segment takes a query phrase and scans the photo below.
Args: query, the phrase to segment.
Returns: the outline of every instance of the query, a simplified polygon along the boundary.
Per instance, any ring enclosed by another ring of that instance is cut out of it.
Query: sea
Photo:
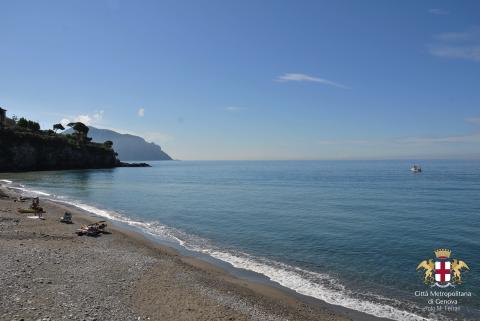
[[[1,183],[29,195],[34,195],[75,206],[98,216],[139,231],[148,237],[218,263],[247,278],[262,280],[305,296],[379,317],[397,320],[480,320],[480,161],[462,160],[421,160],[422,174],[409,171],[412,163],[408,161],[346,161],[170,161],[150,162],[151,168],[122,168],[95,170],[54,171],[0,174]],[[421,261],[435,258],[434,249],[451,249],[451,257],[465,261],[471,270],[462,272],[463,284],[442,288],[423,284],[423,272],[415,270]],[[435,297],[432,291],[454,293],[449,297]]]

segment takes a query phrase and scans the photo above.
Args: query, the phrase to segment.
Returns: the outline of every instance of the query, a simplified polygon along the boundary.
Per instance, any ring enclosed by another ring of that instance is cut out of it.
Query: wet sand
[[[81,225],[98,220],[85,212],[41,199],[41,205],[46,211],[45,220],[26,218],[32,214],[17,214],[17,207],[27,208],[31,202],[13,202],[18,194],[3,188],[0,192],[0,298],[0,320],[173,320],[321,320],[372,320],[369,316],[325,304],[317,300],[304,299],[277,288],[236,278],[223,270],[202,260],[180,255],[174,250],[146,239],[143,235],[109,224],[107,230],[112,234],[103,234],[99,237],[77,236],[74,231]],[[63,224],[58,221],[65,211],[72,212],[74,224]]]

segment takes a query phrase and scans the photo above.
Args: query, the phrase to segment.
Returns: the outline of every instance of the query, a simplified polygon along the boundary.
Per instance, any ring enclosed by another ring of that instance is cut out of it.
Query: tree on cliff
[[[36,132],[40,131],[40,127],[39,123],[29,120],[23,117],[22,117],[17,121],[17,125],[21,127],[29,129],[35,132]]]
[[[64,126],[62,124],[58,123],[59,124],[55,124],[53,125],[53,129],[56,133],[57,130],[61,130],[61,131],[65,130]]]
[[[108,140],[104,142],[104,146],[108,149],[111,149],[113,146],[113,142],[110,140]]]
[[[87,137],[87,136],[89,129],[86,125],[80,122],[73,122],[66,125],[71,128],[75,131],[75,135],[79,144],[85,144],[85,142],[92,140]]]
[[[28,124],[28,120],[23,117],[22,117],[17,121],[17,125],[24,128],[27,128]]]

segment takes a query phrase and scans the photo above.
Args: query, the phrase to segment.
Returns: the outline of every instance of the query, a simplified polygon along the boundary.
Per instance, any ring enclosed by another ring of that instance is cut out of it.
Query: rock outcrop
[[[72,142],[72,140],[63,135],[53,135],[43,132],[37,133],[6,128],[0,131],[0,172],[74,169],[103,168],[109,168],[116,167],[119,163],[114,150],[101,144],[93,143],[88,143],[80,145]]]

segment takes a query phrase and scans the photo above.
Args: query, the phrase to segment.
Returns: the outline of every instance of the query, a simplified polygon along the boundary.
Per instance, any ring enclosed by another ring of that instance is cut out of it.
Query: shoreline
[[[136,290],[134,294],[125,292],[119,294],[134,313],[138,313],[141,320],[171,319],[176,320],[214,320],[218,314],[230,315],[226,320],[385,320],[356,311],[326,303],[314,298],[304,296],[281,286],[273,286],[273,281],[268,281],[264,284],[236,277],[227,270],[194,256],[182,255],[175,249],[148,238],[143,234],[118,222],[109,222],[108,229],[112,234],[94,238],[75,236],[74,231],[79,225],[95,221],[95,217],[83,210],[51,201],[40,201],[47,211],[45,222],[26,218],[25,214],[14,214],[15,206],[29,203],[14,203],[12,199],[0,199],[0,218],[2,223],[20,221],[15,223],[17,237],[5,237],[3,225],[0,231],[1,248],[11,242],[9,249],[16,249],[12,256],[22,256],[20,245],[14,246],[18,241],[35,243],[38,233],[48,235],[48,239],[67,239],[76,245],[76,250],[64,249],[71,254],[81,250],[82,244],[87,243],[94,248],[109,245],[123,251],[127,248],[137,253],[144,253],[143,261],[168,261],[173,267],[172,272],[178,269],[189,271],[178,282],[182,283],[193,278],[196,282],[188,283],[188,287],[193,286],[196,293],[189,293],[177,288],[168,296],[159,296],[165,288],[165,282],[164,268],[153,263],[146,264],[143,270],[139,272],[132,284]],[[75,224],[67,225],[59,223],[58,218],[67,210],[73,214]],[[177,305],[173,308],[172,301],[177,302],[180,297],[189,297],[183,304],[190,305],[195,301],[194,308],[183,308]],[[2,186],[1,190],[6,191],[12,197],[18,196],[19,193]],[[9,307],[9,315],[24,311]],[[108,279],[110,272],[107,268],[102,275]],[[98,265],[93,261],[92,269],[99,269]],[[176,273],[169,273],[167,279],[172,278]],[[123,320],[121,316],[115,316],[115,320]],[[168,284],[167,288],[171,288],[175,284]],[[8,275],[13,271],[4,271]],[[109,320],[105,317],[97,320]],[[104,248],[107,253],[110,248]],[[61,267],[63,262],[57,262]],[[23,235],[28,233],[30,238]],[[190,316],[184,318],[185,313]]]
[[[111,220],[109,225],[130,237],[139,240],[147,246],[178,257],[184,262],[194,267],[207,271],[217,271],[222,277],[226,277],[228,281],[251,289],[259,294],[284,297],[288,300],[298,300],[300,303],[327,309],[341,316],[346,317],[350,320],[369,321],[390,321],[393,319],[383,318],[379,317],[351,309],[341,306],[334,305],[313,297],[301,294],[276,282],[271,280],[265,275],[249,270],[232,266],[231,264],[206,254],[196,252],[185,248],[181,245],[168,241],[160,239],[154,236],[150,236],[141,231],[138,227],[129,225],[127,223]],[[92,222],[97,220],[92,218],[105,219],[105,217],[100,216],[67,203],[62,204],[49,200],[47,202],[62,206],[71,210],[76,209]]]

